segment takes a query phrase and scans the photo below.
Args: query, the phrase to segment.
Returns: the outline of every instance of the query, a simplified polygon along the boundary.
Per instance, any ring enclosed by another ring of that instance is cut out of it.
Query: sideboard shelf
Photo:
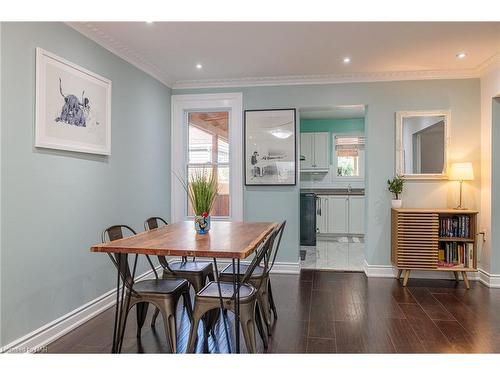
[[[475,240],[470,238],[452,237],[439,237],[439,241],[446,242],[459,242],[474,243],[475,241]]]
[[[403,285],[406,286],[412,270],[418,270],[448,272],[453,272],[458,282],[460,273],[466,286],[470,287],[466,272],[477,272],[477,248],[476,243],[477,211],[473,210],[439,209],[401,209],[392,209],[391,217],[392,221],[392,263],[398,270],[398,280],[404,274]]]

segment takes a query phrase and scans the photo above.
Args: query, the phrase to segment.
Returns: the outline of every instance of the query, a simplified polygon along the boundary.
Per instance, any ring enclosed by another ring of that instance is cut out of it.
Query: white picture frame
[[[396,112],[396,150],[395,161],[396,159],[395,172],[396,175],[401,175],[408,180],[443,180],[448,179],[448,171],[449,149],[451,133],[451,110],[425,110],[423,111],[400,111]],[[408,118],[414,118],[416,117],[443,117],[444,127],[443,162],[443,168],[442,173],[422,173],[418,174],[414,173],[406,173],[404,165],[405,165],[405,149],[403,139],[403,128],[404,120]]]
[[[36,108],[35,131],[35,147],[104,155],[111,155],[111,101],[112,81],[40,48],[36,48]]]

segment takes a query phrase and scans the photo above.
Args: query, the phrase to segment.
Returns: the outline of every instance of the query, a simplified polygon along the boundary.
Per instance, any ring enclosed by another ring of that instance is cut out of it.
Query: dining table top
[[[268,222],[218,221],[212,220],[209,232],[205,234],[199,234],[194,230],[194,221],[183,221],[147,231],[125,238],[95,245],[90,248],[92,252],[141,254],[161,256],[186,256],[220,258],[244,259],[253,253],[270,233],[277,227],[279,223]]]

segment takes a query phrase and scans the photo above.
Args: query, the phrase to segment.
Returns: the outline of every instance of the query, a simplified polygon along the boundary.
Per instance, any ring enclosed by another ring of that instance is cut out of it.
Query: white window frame
[[[187,220],[187,195],[178,176],[185,179],[188,159],[188,152],[187,138],[188,134],[187,119],[188,112],[215,111],[229,111],[229,155],[230,177],[230,216],[222,218],[212,218],[216,220],[243,221],[243,162],[242,158],[243,148],[243,114],[242,93],[218,93],[216,94],[198,94],[172,95],[171,100],[171,165],[172,169],[171,184],[171,222],[177,222]]]
[[[336,146],[335,139],[336,136],[345,137],[365,137],[365,143],[366,141],[366,137],[364,133],[360,132],[350,132],[348,133],[332,133],[332,157],[333,177],[334,181],[355,182],[364,181],[366,172],[365,168],[366,162],[365,158],[366,156],[366,142],[365,145],[365,150],[363,150],[363,156],[360,161],[359,167],[361,174],[361,176],[354,177],[350,176],[337,176],[337,167],[338,165],[335,144]]]

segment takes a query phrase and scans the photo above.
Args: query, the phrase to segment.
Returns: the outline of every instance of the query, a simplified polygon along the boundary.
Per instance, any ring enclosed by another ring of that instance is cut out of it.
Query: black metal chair
[[[261,307],[268,334],[271,335],[271,311],[276,321],[277,317],[277,312],[275,303],[273,298],[269,273],[274,265],[286,223],[284,220],[276,229],[275,232],[276,239],[273,244],[269,249],[263,260],[268,266],[257,265],[254,272],[249,279],[249,283],[258,289],[258,302]],[[231,281],[233,274],[233,266],[231,263],[218,274],[221,281]],[[244,275],[248,266],[249,265],[240,265],[240,278]]]
[[[234,290],[235,286],[234,282],[224,281],[219,280],[219,283],[212,281],[207,284],[195,297],[195,304],[193,316],[193,323],[191,326],[187,350],[188,354],[194,352],[197,336],[198,323],[207,312],[216,310],[220,308],[222,303],[225,310],[235,311],[235,300],[239,295],[239,304],[240,322],[248,353],[256,353],[255,325],[263,339],[265,348],[267,345],[267,340],[263,332],[261,312],[257,300],[260,288],[262,288],[262,283],[255,287],[248,282],[254,275],[256,268],[268,254],[273,245],[277,232],[273,231],[266,239],[263,244],[257,251],[256,255],[250,264],[246,265],[244,274],[240,279],[239,290]],[[266,274],[269,262],[264,260],[264,266],[263,273]]]
[[[180,297],[183,297],[184,303],[188,313],[189,318],[192,323],[192,307],[189,292],[189,284],[186,279],[180,278],[165,280],[159,279],[155,268],[150,258],[146,255],[149,264],[155,276],[155,279],[148,279],[135,282],[133,278],[135,274],[138,258],[138,254],[135,254],[132,274],[130,271],[128,256],[126,253],[115,253],[108,254],[111,260],[116,267],[126,289],[125,298],[121,301],[122,305],[118,318],[118,308],[114,319],[118,320],[119,343],[118,352],[121,351],[122,340],[129,311],[134,306],[136,306],[137,318],[137,337],[140,338],[141,330],[145,320],[149,304],[153,304],[162,314],[166,336],[171,352],[175,353],[177,349],[176,307]],[[123,231],[125,229],[135,236],[136,232],[127,225],[114,225],[104,230],[102,234],[102,241],[103,243],[124,238]]]
[[[181,277],[187,279],[194,289],[195,293],[199,292],[206,284],[206,280],[213,281],[214,277],[213,266],[211,262],[205,261],[199,261],[194,258],[190,261],[186,257],[182,257],[182,261],[174,261],[168,262],[165,256],[158,256],[158,260],[163,269],[162,279],[169,279]],[[149,217],[144,223],[145,230],[150,230],[158,228],[161,226],[167,226],[168,224],[165,220],[160,217]],[[206,335],[213,330],[215,322],[218,316],[218,312],[209,315],[209,320],[206,325],[208,330]],[[151,326],[155,325],[159,310],[156,309],[151,322]]]

